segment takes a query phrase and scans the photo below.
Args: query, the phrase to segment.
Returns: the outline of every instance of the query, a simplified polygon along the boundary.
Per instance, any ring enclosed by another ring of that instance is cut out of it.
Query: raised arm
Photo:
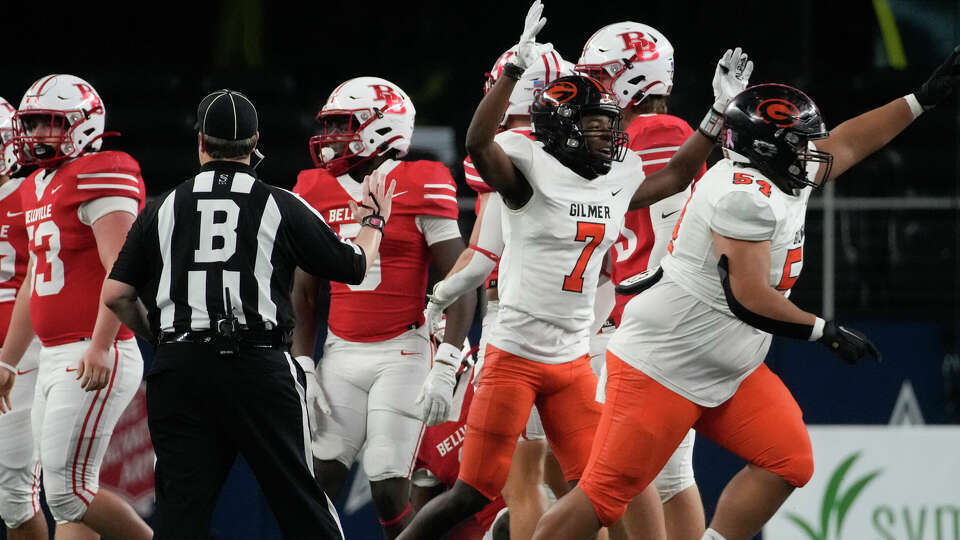
[[[631,198],[630,209],[642,208],[683,190],[690,184],[709,155],[719,136],[722,124],[723,112],[731,99],[746,88],[753,70],[753,62],[749,60],[747,55],[738,47],[733,50],[727,50],[718,63],[713,80],[713,86],[715,101],[695,133],[691,135],[663,168],[647,177]]]
[[[819,183],[834,179],[851,167],[886,145],[925,111],[933,108],[952,94],[955,87],[960,81],[960,45],[916,92],[890,102],[882,106],[845,121],[832,130],[829,137],[815,143],[818,149],[833,154],[833,164],[829,172],[829,178],[823,178],[827,168],[821,167],[817,180]]]
[[[501,194],[508,205],[515,208],[523,206],[532,196],[533,191],[528,181],[516,168],[507,155],[494,140],[498,130],[503,113],[509,102],[510,95],[526,68],[531,65],[537,58],[535,38],[546,22],[541,16],[543,7],[539,0],[535,0],[526,17],[524,29],[518,45],[518,52],[504,68],[502,75],[481,101],[472,118],[466,134],[466,149],[480,175],[489,186]]]

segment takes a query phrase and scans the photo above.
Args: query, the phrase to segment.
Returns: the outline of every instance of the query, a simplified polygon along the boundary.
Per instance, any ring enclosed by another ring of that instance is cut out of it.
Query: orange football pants
[[[531,361],[487,344],[483,371],[467,417],[467,428],[462,450],[459,478],[489,499],[499,496],[506,481],[517,440],[525,426],[533,404],[537,405],[547,439],[568,481],[580,479],[587,462],[600,416],[600,405],[595,400],[597,379],[591,369],[588,354],[565,364],[548,364]]]
[[[700,406],[666,388],[608,351],[607,356],[608,375],[606,400],[587,467],[578,486],[589,496],[600,522],[607,527],[621,518],[628,503],[654,479],[691,427],[750,463],[780,476],[793,486],[802,487],[813,474],[812,449],[800,408],[780,379],[762,364],[742,382],[736,393],[721,405],[711,408]]]

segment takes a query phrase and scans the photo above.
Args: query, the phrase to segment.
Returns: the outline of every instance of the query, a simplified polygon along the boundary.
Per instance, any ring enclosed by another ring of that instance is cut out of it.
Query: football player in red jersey
[[[360,228],[347,206],[350,200],[359,200],[362,177],[378,170],[397,182],[393,203],[393,217],[386,227],[379,257],[360,285],[331,284],[329,328],[322,361],[314,374],[320,383],[313,425],[313,449],[320,481],[331,498],[339,494],[351,466],[364,446],[363,464],[382,525],[388,536],[395,537],[414,516],[409,501],[409,481],[425,422],[430,425],[444,422],[452,401],[455,379],[438,379],[431,370],[430,347],[422,313],[430,262],[445,275],[464,248],[457,222],[456,186],[446,166],[435,161],[400,161],[410,148],[416,108],[405,92],[389,81],[375,77],[359,77],[342,83],[332,93],[317,116],[319,131],[309,143],[317,168],[301,172],[294,190],[313,206],[342,237],[352,238]],[[294,353],[306,370],[312,372],[316,324],[314,307],[318,286],[316,279],[298,271],[293,295],[298,324],[294,336]],[[466,295],[449,310],[445,339],[433,359],[434,365],[461,365],[461,346],[472,321],[476,299]],[[432,381],[427,392],[417,397],[426,380]]]
[[[17,367],[0,364],[0,371],[7,370],[0,378],[17,379],[7,404],[13,410],[0,416],[0,514],[7,528],[7,537],[13,540],[45,540],[49,537],[46,521],[39,507],[40,469],[39,456],[35,455],[30,418],[37,375],[36,347],[32,347]],[[3,342],[13,309],[15,297],[28,269],[27,235],[24,223],[22,206],[18,190],[24,179],[11,177],[19,170],[12,146],[13,133],[12,122],[15,109],[5,100],[0,98],[0,191],[0,348]]]
[[[425,316],[431,329],[438,324],[444,309],[462,295],[485,283],[487,300],[483,323],[484,334],[490,329],[497,316],[499,303],[497,266],[504,247],[500,218],[502,204],[501,197],[487,185],[479,175],[469,156],[463,161],[466,183],[478,193],[475,211],[477,216],[468,247],[461,255],[451,272],[440,282],[435,285]],[[510,510],[509,525],[511,539],[521,540],[530,538],[540,517],[547,508],[548,501],[543,490],[545,459],[547,452],[546,439],[537,409],[533,407],[526,427],[515,449],[503,495]],[[555,79],[572,73],[572,65],[564,60],[549,44],[538,45],[541,61],[526,71],[512,92],[501,123],[502,130],[514,130],[532,138],[529,110],[536,92]],[[488,75],[483,92],[488,91],[502,74],[504,67],[516,53],[515,47],[501,54]],[[481,376],[486,340],[484,335],[481,339],[478,352],[479,361],[475,369],[474,382]],[[446,427],[442,425],[427,430],[427,435],[434,429]],[[422,446],[421,455],[431,449]]]
[[[117,538],[150,538],[153,532],[123,499],[99,486],[99,471],[113,428],[140,384],[144,364],[132,333],[100,302],[100,285],[115,259],[131,223],[144,203],[144,188],[138,163],[125,152],[99,151],[104,131],[105,107],[91,84],[73,75],[48,75],[35,82],[27,91],[14,118],[13,148],[19,164],[39,166],[19,188],[33,273],[24,283],[28,294],[17,295],[0,362],[17,367],[35,334],[40,339],[37,385],[32,414],[34,438],[39,449],[46,499],[57,525],[57,538],[85,537],[89,532],[79,522],[106,536]],[[6,369],[0,372],[0,412],[7,412],[12,381]]]
[[[649,175],[662,168],[694,130],[685,121],[668,113],[668,100],[673,86],[674,50],[666,36],[648,25],[629,21],[611,24],[600,29],[586,42],[576,70],[600,80],[615,97],[624,111],[624,124],[630,139],[630,148],[643,158],[644,172]],[[704,165],[686,190],[647,207],[628,211],[621,234],[610,253],[612,265],[611,279],[614,285],[634,281],[651,274],[658,268],[684,204],[691,194],[696,182],[707,170]],[[691,431],[654,481],[663,509],[668,540],[698,540],[705,530],[705,518],[692,467],[692,456],[695,433]],[[601,315],[607,323],[591,339],[591,356],[603,365],[597,399],[602,400],[606,376],[605,355],[606,345],[620,321],[624,306],[635,294],[617,293],[612,313]],[[645,526],[636,519],[647,509],[632,508],[625,514],[624,523],[628,530],[640,535]],[[641,505],[644,501],[639,500],[632,504]]]

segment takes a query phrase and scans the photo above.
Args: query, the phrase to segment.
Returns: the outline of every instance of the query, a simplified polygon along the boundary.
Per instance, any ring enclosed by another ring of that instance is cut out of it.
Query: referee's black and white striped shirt
[[[241,324],[254,329],[292,328],[294,323],[290,299],[293,272],[297,266],[321,278],[352,284],[361,283],[365,273],[365,258],[361,248],[339,238],[318,213],[297,195],[257,180],[255,171],[244,163],[215,161],[206,164],[198,174],[146,206],[134,222],[109,277],[134,286],[148,310],[148,318],[154,333],[210,329],[210,321],[226,315],[226,295],[229,290],[231,308]]]

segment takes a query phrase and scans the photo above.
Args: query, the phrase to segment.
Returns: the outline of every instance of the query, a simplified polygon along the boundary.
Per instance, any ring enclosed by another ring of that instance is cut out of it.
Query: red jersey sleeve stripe
[[[637,150],[636,153],[641,156],[654,153],[665,152],[675,152],[679,150],[680,146],[673,146],[669,147],[665,147],[653,148],[641,150]]]
[[[450,200],[454,202],[458,202],[457,201],[456,197],[450,195],[440,194],[425,194],[424,197],[426,199],[443,199]]]
[[[106,173],[82,173],[76,175],[78,179],[97,178],[97,179],[106,178],[130,181],[139,184],[141,179],[133,175],[121,173],[108,172]]]
[[[84,189],[88,190],[99,189],[116,189],[132,191],[139,194],[140,188],[128,185],[110,183],[112,184],[77,184],[77,189]]]
[[[446,184],[424,184],[424,188],[433,189],[447,189],[456,192],[456,187],[452,185]]]

